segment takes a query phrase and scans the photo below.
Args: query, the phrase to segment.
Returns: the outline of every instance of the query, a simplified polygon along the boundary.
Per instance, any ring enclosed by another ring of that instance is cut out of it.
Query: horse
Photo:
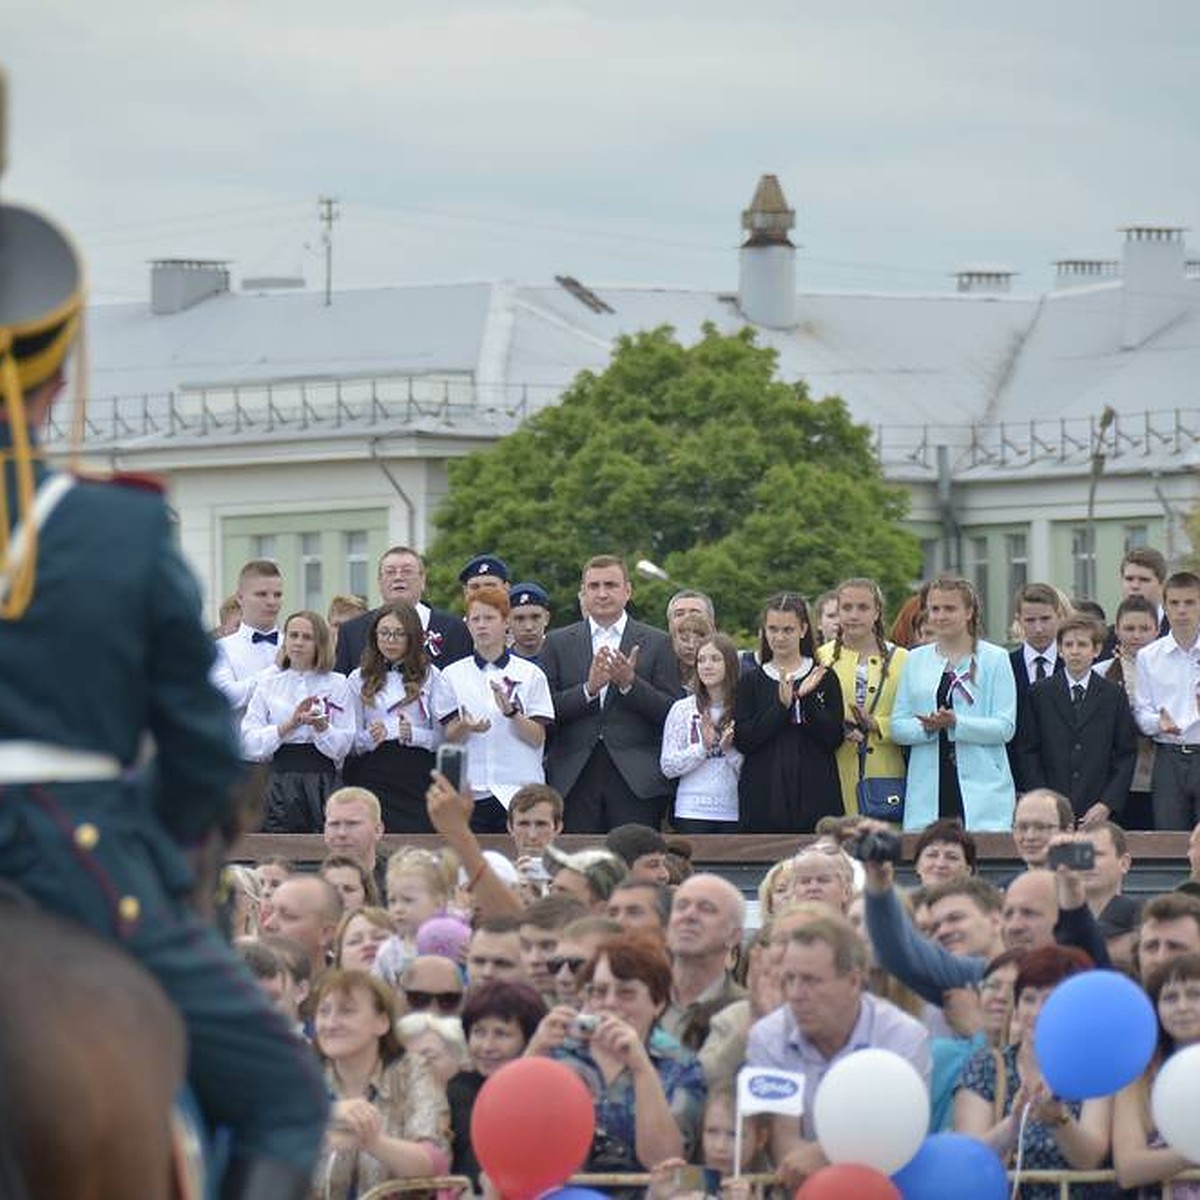
[[[0,953],[5,967],[0,989],[0,1195],[7,1200],[124,1200],[131,1196],[175,1200],[191,1190],[177,1160],[179,1138],[173,1109],[186,1077],[187,1039],[183,1022],[158,984],[130,955],[81,926],[41,910],[15,895],[0,896]]]

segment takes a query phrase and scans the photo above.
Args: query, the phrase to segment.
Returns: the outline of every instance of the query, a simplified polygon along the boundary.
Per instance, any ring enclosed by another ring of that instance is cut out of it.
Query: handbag
[[[856,784],[856,797],[860,815],[868,818],[896,823],[903,822],[906,781],[906,777],[866,777],[866,763],[868,735],[858,746],[858,780]],[[889,645],[885,651],[879,685],[868,709],[868,716],[873,714],[882,694],[895,648]]]

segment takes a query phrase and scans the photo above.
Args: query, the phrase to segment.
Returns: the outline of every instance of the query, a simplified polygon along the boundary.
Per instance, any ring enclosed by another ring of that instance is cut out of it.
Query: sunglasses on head
[[[462,999],[462,992],[458,991],[448,992],[434,992],[411,990],[405,989],[405,997],[409,1008],[415,1011],[425,1010],[435,1005],[442,1013],[451,1014],[456,1012]]]
[[[547,959],[547,966],[550,973],[556,976],[565,966],[569,969],[572,975],[578,974],[588,960],[584,957],[556,957]]]

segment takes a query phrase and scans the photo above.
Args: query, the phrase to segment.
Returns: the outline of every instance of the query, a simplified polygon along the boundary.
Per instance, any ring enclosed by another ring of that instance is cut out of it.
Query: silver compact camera
[[[319,697],[314,697],[311,702],[308,711],[309,716],[314,720],[324,720],[327,716],[327,711],[325,703],[323,699]]]
[[[570,1032],[574,1038],[582,1040],[590,1038],[594,1033],[599,1023],[599,1018],[596,1014],[580,1013],[571,1021]]]

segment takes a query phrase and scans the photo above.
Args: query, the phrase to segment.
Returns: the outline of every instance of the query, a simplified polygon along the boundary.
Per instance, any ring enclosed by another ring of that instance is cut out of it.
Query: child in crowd
[[[374,963],[373,972],[395,987],[406,964],[417,954],[416,937],[421,926],[431,918],[444,915],[449,907],[458,863],[450,864],[443,855],[408,847],[399,850],[389,858],[386,875],[387,909],[392,921],[394,933],[380,949]]]
[[[1132,709],[1136,696],[1136,658],[1138,653],[1160,637],[1160,619],[1157,606],[1144,595],[1133,594],[1126,597],[1117,608],[1114,624],[1116,647],[1113,657],[1096,664],[1094,670],[1122,688]],[[1155,753],[1155,743],[1139,731],[1137,756],[1127,804],[1121,819],[1122,826],[1128,830],[1152,830],[1154,826],[1151,793],[1151,784]]]
[[[1118,686],[1091,670],[1107,634],[1102,624],[1089,616],[1066,617],[1058,629],[1057,650],[1064,667],[1029,688],[1026,716],[1016,735],[1016,756],[1020,764],[1019,774],[1027,788],[1052,788],[1070,799],[1077,821],[1086,829],[1100,824],[1123,811],[1132,778],[1136,754],[1136,730],[1127,700]]]

